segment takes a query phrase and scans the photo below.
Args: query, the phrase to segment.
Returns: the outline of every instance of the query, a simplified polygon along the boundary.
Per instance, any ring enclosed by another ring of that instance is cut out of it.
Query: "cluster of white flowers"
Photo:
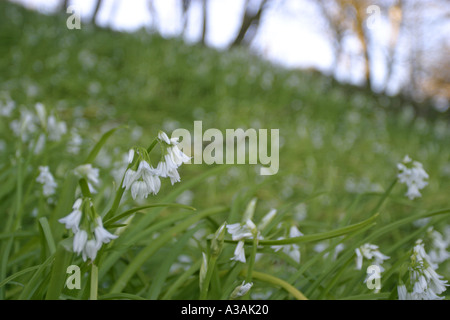
[[[345,245],[342,243],[340,243],[335,246],[333,251],[332,260],[336,260],[339,254],[340,253],[345,249]],[[330,246],[325,242],[321,242],[314,246],[314,251],[318,252],[319,253],[327,249]],[[324,260],[325,259],[328,258],[329,254],[329,252],[328,252],[323,255]]]
[[[244,218],[245,222],[226,225],[228,233],[232,236],[232,240],[239,241],[234,252],[234,256],[230,259],[244,263],[246,262],[244,243],[245,245],[245,239],[252,239],[255,237],[259,240],[263,239],[261,232],[272,220],[276,214],[277,210],[272,209],[262,218],[258,228],[251,219],[252,213],[243,215],[249,219]],[[253,199],[250,203],[247,209],[247,213],[253,210],[257,199]]]
[[[73,211],[65,217],[59,220],[59,222],[65,224],[66,229],[72,230],[74,234],[73,245],[73,252],[77,254],[81,254],[84,261],[88,258],[92,261],[94,261],[98,252],[104,243],[108,243],[112,240],[116,239],[119,236],[109,233],[103,226],[103,222],[101,216],[91,217],[94,215],[91,209],[92,205],[91,201],[87,199],[83,200],[78,198],[73,205]],[[86,211],[84,215],[82,211]]]
[[[411,258],[411,263],[409,267],[409,287],[413,290],[408,290],[406,285],[402,283],[398,286],[398,296],[400,300],[440,300],[444,298],[438,295],[446,291],[447,284],[448,280],[441,280],[444,278],[436,272],[437,264],[433,264],[429,256],[425,251],[423,242],[420,238],[416,243]]]
[[[16,136],[21,138],[23,142],[27,142],[31,141],[30,147],[34,149],[34,153],[37,154],[41,153],[45,145],[47,137],[49,141],[60,141],[67,132],[67,127],[65,122],[57,119],[54,115],[49,115],[47,118],[47,111],[42,103],[36,103],[34,112],[25,108],[21,108],[20,113],[20,119],[16,119],[10,122],[10,127],[14,134]],[[35,142],[32,138],[39,134],[38,138]],[[40,135],[38,131],[39,127],[43,130]]]
[[[6,101],[0,101],[0,116],[9,117],[10,117],[12,113],[15,108],[15,102],[8,97],[7,97]]]
[[[407,185],[408,189],[405,195],[412,200],[417,197],[421,197],[420,190],[429,184],[425,180],[429,178],[429,175],[425,171],[422,164],[420,162],[414,161],[407,155],[403,159],[402,163],[396,164],[399,171],[398,176],[399,182]]]
[[[158,164],[156,168],[152,167],[146,150],[141,149],[129,151],[128,160],[130,166],[125,173],[122,185],[126,190],[131,190],[132,199],[142,199],[147,198],[149,194],[156,195],[159,191],[161,186],[161,182],[160,178],[170,178],[172,185],[180,180],[180,176],[178,172],[178,167],[187,162],[191,159],[178,148],[178,138],[169,139],[164,132],[160,131],[158,135],[158,140],[163,149],[163,159]]]
[[[44,196],[48,197],[55,194],[55,189],[57,188],[57,184],[53,176],[50,171],[48,166],[39,166],[40,173],[36,180],[39,183],[43,184],[43,192]]]
[[[384,271],[383,267],[381,266],[384,261],[390,258],[379,251],[379,247],[376,245],[368,243],[367,243],[355,249],[356,255],[357,256],[356,261],[356,269],[361,271],[363,262],[363,258],[365,258],[369,260],[373,260],[372,263],[373,263],[378,266],[379,266],[381,271]]]
[[[177,170],[183,163],[187,163],[191,159],[187,155],[182,152],[178,147],[178,138],[173,138],[169,139],[166,133],[159,131],[158,138],[160,142],[166,145],[164,157],[164,160],[159,162],[156,169],[161,177],[169,177],[172,184],[180,181],[180,177]]]
[[[300,251],[300,247],[296,244],[290,244],[286,245],[280,245],[272,246],[271,248],[278,252],[279,250],[283,250],[283,252],[290,256],[293,260],[299,263],[300,263],[301,256]],[[303,236],[303,235],[296,226],[291,226],[290,230],[289,231],[289,238],[293,238]],[[285,239],[284,237],[280,237],[276,240],[280,240]]]
[[[432,247],[429,252],[430,261],[435,264],[438,264],[443,262],[450,258],[450,254],[447,249],[450,245],[449,240],[444,238],[442,234],[430,227],[427,231],[428,235],[432,242]]]
[[[159,191],[161,186],[161,182],[157,170],[150,166],[148,162],[144,160],[139,162],[138,170],[128,169],[125,174],[122,186],[127,190],[131,189],[131,192],[133,199],[139,198],[141,199],[146,198],[150,194],[156,195]]]
[[[234,257],[231,258],[231,260],[239,261],[245,263],[246,261],[244,244],[246,239],[252,239],[255,234],[259,234],[256,225],[249,219],[244,223],[240,223],[230,224],[226,226],[227,230],[231,235],[233,240],[238,242],[237,246],[234,252]]]

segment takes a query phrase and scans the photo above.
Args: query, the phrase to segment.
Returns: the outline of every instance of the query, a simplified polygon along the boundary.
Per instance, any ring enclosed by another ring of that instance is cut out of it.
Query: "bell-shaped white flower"
[[[429,184],[425,180],[430,178],[423,168],[423,166],[420,162],[414,161],[410,158],[406,156],[401,163],[397,164],[398,171],[399,169],[398,178],[399,182],[407,185],[408,189],[405,195],[412,200],[417,197],[421,197],[421,194],[419,190],[423,188]]]
[[[88,257],[91,261],[94,261],[100,248],[98,245],[97,241],[95,239],[91,239],[87,241],[84,249],[82,253],[83,261],[86,261]]]
[[[94,231],[95,236],[97,243],[98,246],[101,247],[103,243],[108,243],[112,240],[113,240],[119,237],[118,236],[110,233],[103,226],[102,219],[103,218],[99,217],[96,219],[97,225]]]
[[[73,244],[73,251],[78,254],[79,254],[83,251],[85,246],[88,239],[88,235],[86,231],[84,230],[78,230],[80,231],[76,232],[74,237]]]
[[[246,261],[244,243],[244,241],[239,241],[236,248],[234,252],[234,257],[231,258],[231,260],[239,261],[243,263],[247,262]]]
[[[53,176],[49,170],[49,166],[39,166],[40,173],[36,180],[38,182],[42,184],[43,184],[43,195],[47,197],[52,195],[55,194],[55,190],[57,186],[57,184]]]
[[[78,209],[74,209],[70,214],[65,217],[58,220],[60,223],[65,224],[65,228],[67,229],[71,229],[75,234],[78,230],[79,224],[82,216],[82,212]]]

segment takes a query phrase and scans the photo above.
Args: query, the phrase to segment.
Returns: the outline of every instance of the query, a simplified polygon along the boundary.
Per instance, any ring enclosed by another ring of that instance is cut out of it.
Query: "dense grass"
[[[78,155],[68,155],[65,149],[69,135],[62,142],[48,145],[42,155],[35,156],[11,132],[8,117],[0,118],[0,138],[4,146],[0,154],[0,175],[4,182],[0,188],[2,265],[0,281],[27,268],[41,265],[43,269],[38,274],[34,269],[2,287],[2,298],[43,298],[50,290],[46,285],[56,276],[52,254],[59,254],[58,262],[64,265],[80,261],[52,249],[51,241],[58,242],[68,235],[56,220],[70,213],[77,181],[69,172],[83,161],[105,131],[125,124],[104,145],[94,165],[101,168],[102,184],[94,202],[106,212],[111,204],[115,187],[111,170],[117,167],[123,154],[136,145],[148,146],[160,129],[170,132],[177,127],[193,130],[193,120],[203,120],[203,128],[252,128],[281,129],[280,173],[262,178],[254,166],[244,165],[226,166],[184,165],[180,171],[182,182],[173,187],[165,183],[160,194],[150,199],[148,203],[180,201],[198,209],[195,214],[170,208],[149,210],[147,215],[135,217],[128,230],[105,253],[99,265],[99,296],[110,294],[104,298],[128,298],[115,293],[124,292],[146,298],[192,299],[199,297],[198,272],[201,254],[209,245],[205,237],[214,232],[225,220],[229,223],[239,222],[250,198],[258,198],[255,216],[257,222],[271,208],[278,208],[278,216],[263,236],[274,240],[294,223],[305,236],[330,231],[360,222],[380,213],[375,226],[356,228],[346,237],[327,241],[331,248],[342,242],[346,248],[335,261],[324,259],[314,251],[315,242],[300,243],[301,263],[297,263],[281,252],[276,253],[267,246],[259,250],[264,254],[255,262],[255,270],[266,272],[285,280],[310,298],[344,298],[371,293],[363,282],[366,272],[354,270],[354,248],[366,242],[378,244],[382,252],[390,256],[380,298],[396,298],[396,286],[401,265],[409,256],[404,257],[418,238],[425,238],[428,225],[442,232],[448,224],[448,216],[437,215],[424,226],[412,223],[422,214],[449,208],[450,168],[449,123],[443,119],[426,119],[416,116],[413,108],[388,97],[367,94],[364,90],[341,85],[315,72],[282,69],[239,49],[223,52],[184,43],[178,39],[165,39],[142,30],[133,34],[122,34],[82,24],[82,30],[67,30],[64,16],[43,16],[3,1],[0,6],[0,102],[10,100],[31,110],[39,101],[71,127],[77,128],[84,141]],[[225,243],[212,280],[209,298],[228,298],[232,290],[246,278],[244,264],[230,262],[235,245]],[[422,163],[430,178],[421,198],[410,200],[404,196],[406,187],[397,183],[392,190],[388,189],[397,174],[396,164],[407,154]],[[50,203],[39,193],[40,187],[35,181],[39,165],[49,165],[58,182],[58,196]],[[252,297],[293,298],[289,293],[256,279]],[[88,298],[90,285],[83,280],[84,289],[78,292],[65,289],[57,298]],[[448,260],[440,266],[439,272],[449,279],[450,273]],[[53,241],[45,236],[45,223],[48,219]],[[191,262],[176,262],[182,252]],[[128,198],[121,208],[127,209],[134,205]],[[405,224],[388,226],[403,219]],[[21,288],[30,281],[36,286]],[[89,270],[87,264],[83,264],[83,271]]]

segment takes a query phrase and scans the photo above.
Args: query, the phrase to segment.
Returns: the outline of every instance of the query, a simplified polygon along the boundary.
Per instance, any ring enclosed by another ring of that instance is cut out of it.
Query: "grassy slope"
[[[362,90],[340,86],[329,79],[313,73],[284,70],[239,50],[224,52],[188,45],[177,39],[166,40],[142,31],[134,34],[122,34],[83,25],[81,30],[68,30],[65,26],[65,17],[43,16],[0,1],[0,91],[8,92],[17,103],[31,106],[39,100],[49,107],[58,109],[62,118],[70,123],[79,112],[91,123],[93,132],[118,123],[143,127],[142,143],[146,143],[160,128],[180,127],[192,130],[193,120],[203,120],[203,128],[279,128],[283,146],[280,151],[280,172],[257,193],[263,210],[306,197],[318,191],[328,191],[325,195],[308,204],[308,220],[304,222],[303,232],[316,232],[336,225],[352,204],[351,221],[366,218],[378,198],[370,194],[362,196],[355,204],[356,191],[381,191],[390,184],[396,173],[395,164],[407,154],[423,163],[431,178],[422,198],[410,201],[404,197],[405,186],[395,188],[388,219],[406,216],[412,211],[438,209],[448,206],[450,148],[448,142],[450,135],[449,125],[441,119],[433,123],[418,117],[407,106],[398,114],[391,112],[396,102],[387,98],[366,95]],[[238,166],[218,180],[210,179],[206,185],[195,191],[194,206],[205,207],[212,204],[229,203],[233,193],[262,180],[251,166]],[[191,165],[181,170],[182,178],[186,180],[209,168]],[[115,139],[126,150],[129,146],[125,135]]]

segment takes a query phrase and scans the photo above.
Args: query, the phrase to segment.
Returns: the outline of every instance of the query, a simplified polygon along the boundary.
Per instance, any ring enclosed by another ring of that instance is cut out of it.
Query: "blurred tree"
[[[231,44],[231,47],[235,47],[240,45],[244,43],[249,44],[253,39],[256,34],[260,24],[263,13],[267,7],[271,0],[256,0],[252,1],[250,0],[246,0],[244,6],[244,13],[238,34]]]
[[[181,0],[182,10],[182,26],[183,24],[182,31],[182,35],[186,31],[188,23],[188,14],[192,1],[193,0]]]
[[[100,10],[103,3],[103,0],[97,0],[95,6],[93,14],[91,18],[91,22],[95,24]]]
[[[207,21],[208,11],[208,0],[202,0],[202,19],[203,17],[202,23],[202,27],[201,44],[204,45],[206,44],[207,28],[208,19]]]
[[[158,29],[159,21],[158,14],[155,8],[154,4],[154,0],[149,0],[147,1],[147,5],[151,18],[152,22],[151,24],[151,28],[156,30]]]

